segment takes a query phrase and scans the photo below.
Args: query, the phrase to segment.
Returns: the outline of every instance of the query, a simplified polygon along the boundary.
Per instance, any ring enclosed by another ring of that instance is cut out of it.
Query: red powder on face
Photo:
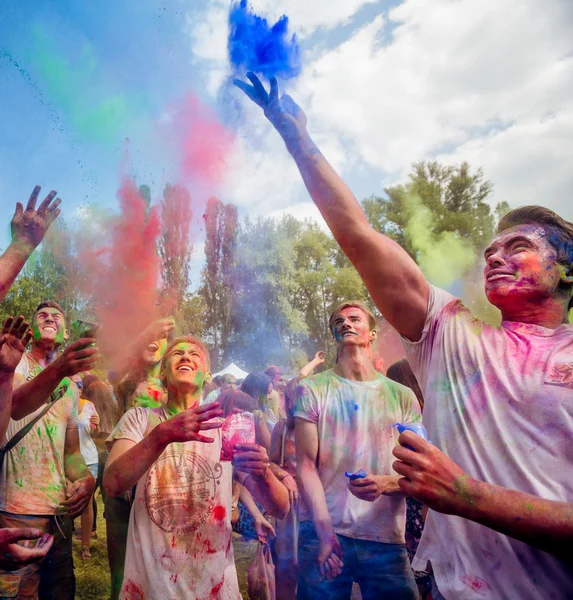
[[[221,522],[225,519],[227,514],[226,509],[224,506],[219,505],[214,507],[213,512],[213,517],[215,521]]]

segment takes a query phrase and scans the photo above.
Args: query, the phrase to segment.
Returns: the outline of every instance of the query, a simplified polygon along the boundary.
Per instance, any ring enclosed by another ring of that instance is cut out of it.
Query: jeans
[[[319,551],[319,541],[313,523],[305,520],[300,525],[298,550],[299,554],[299,572],[297,600],[315,600],[321,598],[332,600],[349,600],[351,596],[353,581],[359,584],[363,600],[390,598],[394,600],[417,600],[419,596],[404,544],[391,544],[351,538],[337,534],[343,553],[344,566],[341,574],[333,580],[320,581],[317,559]]]
[[[14,514],[2,512],[0,516],[0,526],[22,528],[32,527],[41,529],[45,533],[51,533],[54,537],[53,545],[44,560],[10,572],[0,571],[0,600],[10,599],[25,600],[74,600],[75,594],[75,580],[72,551],[72,521],[69,517],[59,516],[38,516]]]

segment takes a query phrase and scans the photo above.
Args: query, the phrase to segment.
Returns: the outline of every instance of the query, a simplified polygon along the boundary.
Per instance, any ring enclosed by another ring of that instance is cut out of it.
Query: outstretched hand
[[[278,82],[275,76],[270,79],[270,92],[267,92],[260,80],[254,73],[250,72],[246,74],[252,85],[237,79],[233,81],[234,85],[240,89],[254,102],[264,110],[264,114],[277,130],[287,144],[298,141],[307,135],[306,128],[307,120],[305,114],[289,95],[284,94],[279,98]]]
[[[24,321],[24,317],[20,316],[16,319],[9,317],[4,323],[0,336],[0,374],[8,375],[13,373],[21,359],[27,345],[31,339],[32,333],[29,327],[29,323]]]
[[[41,187],[37,184],[32,192],[25,210],[22,203],[17,202],[15,212],[11,222],[11,228],[12,242],[24,248],[30,252],[40,244],[43,239],[48,228],[60,213],[59,205],[62,201],[58,198],[53,201],[57,193],[54,189],[47,195],[37,210],[35,209],[36,203]]]
[[[0,531],[0,568],[7,571],[18,569],[31,563],[39,561],[46,556],[52,545],[54,539],[52,535],[43,533],[40,529],[30,528],[21,529],[17,528],[2,528]],[[17,543],[25,540],[36,540],[35,546],[31,547],[23,546]]]

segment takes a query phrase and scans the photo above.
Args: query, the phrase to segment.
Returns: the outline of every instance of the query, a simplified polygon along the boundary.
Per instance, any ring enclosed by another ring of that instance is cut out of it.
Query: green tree
[[[234,293],[234,283],[233,276],[238,230],[238,218],[236,206],[232,204],[226,204],[213,197],[208,200],[204,218],[206,230],[205,249],[206,262],[202,274],[202,283],[199,293],[205,307],[205,335],[211,346],[212,361],[213,365],[220,365],[228,360],[228,344],[231,333],[231,304]]]

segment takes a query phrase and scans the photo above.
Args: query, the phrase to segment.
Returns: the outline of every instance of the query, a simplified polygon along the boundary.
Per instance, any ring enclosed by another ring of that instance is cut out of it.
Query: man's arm
[[[447,514],[452,514],[471,520],[559,557],[571,559],[571,549],[573,542],[573,504],[548,500],[521,492],[504,488],[470,478],[460,467],[434,446],[412,432],[406,431],[399,436],[400,447],[393,449],[394,456],[399,459],[394,464],[394,470],[404,476],[398,482],[404,492],[416,498],[434,510]]]
[[[4,299],[12,284],[33,251],[41,242],[48,228],[60,213],[59,205],[61,201],[57,198],[52,204],[52,201],[56,195],[56,191],[51,191],[36,212],[35,207],[41,186],[35,186],[25,209],[19,201],[16,205],[16,210],[11,222],[11,230],[12,240],[10,245],[0,258],[0,302]]]
[[[73,484],[66,494],[66,500],[60,504],[67,514],[73,518],[80,515],[91,500],[95,487],[95,480],[88,469],[80,450],[79,432],[76,426],[68,426],[66,433],[64,456],[64,465],[66,477]]]
[[[59,385],[63,378],[72,376],[83,371],[89,370],[95,366],[99,358],[98,349],[93,347],[87,349],[86,345],[96,342],[93,338],[82,338],[68,346],[62,355],[44,369],[34,378],[26,382],[15,382],[12,398],[12,416],[13,420],[19,420],[32,413],[48,401],[49,397]]]
[[[325,351],[320,351],[315,354],[313,359],[307,364],[301,368],[299,372],[299,376],[303,378],[310,376],[318,365],[325,363]]]
[[[317,461],[319,448],[318,425],[299,417],[295,417],[295,441],[297,464],[297,479],[300,485],[300,492],[305,503],[310,508],[320,545],[318,560],[321,575],[327,579],[332,579],[340,574],[343,564],[341,559],[342,555],[327,507],[324,489],[320,480],[317,468]]]
[[[358,498],[365,501],[373,502],[382,495],[389,496],[406,496],[398,483],[400,476],[367,474],[367,477],[350,480],[348,486],[351,493]]]
[[[353,194],[320,152],[308,134],[306,127],[306,117],[303,112],[289,96],[284,95],[279,99],[277,78],[271,78],[270,95],[255,75],[248,73],[252,86],[240,81],[234,81],[253,101],[263,108],[265,114],[283,138],[289,152],[295,160],[308,191],[340,246],[358,271],[375,303],[386,320],[400,333],[413,341],[420,340],[426,315],[429,293],[429,286],[421,270],[411,258],[397,243],[373,229]]]

